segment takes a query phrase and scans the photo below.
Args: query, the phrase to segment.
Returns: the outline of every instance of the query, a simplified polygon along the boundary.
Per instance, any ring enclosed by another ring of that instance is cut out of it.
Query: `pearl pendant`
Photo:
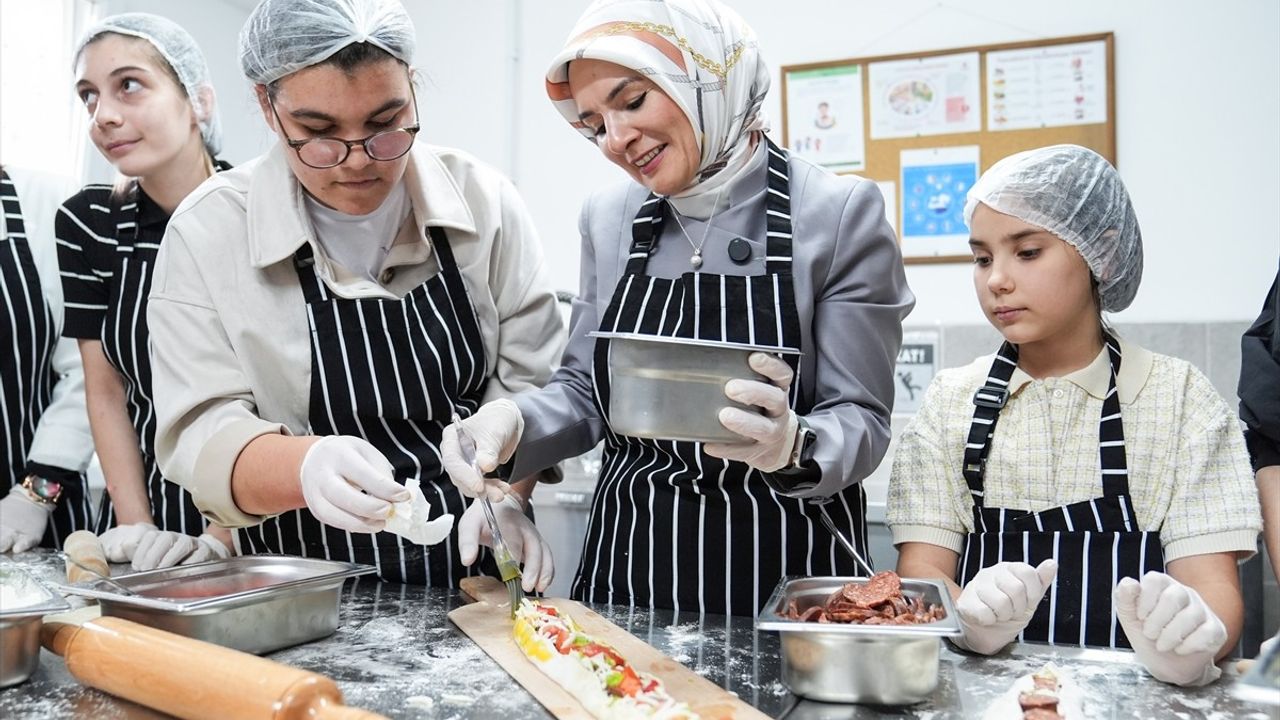
[[[694,269],[698,269],[702,264],[703,260],[700,252],[695,252],[690,259],[690,264]]]

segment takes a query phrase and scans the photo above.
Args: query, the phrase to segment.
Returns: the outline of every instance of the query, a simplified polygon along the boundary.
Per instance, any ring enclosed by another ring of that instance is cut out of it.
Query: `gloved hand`
[[[1055,560],[1048,559],[1033,567],[1023,562],[1001,562],[982,570],[965,585],[956,603],[956,608],[964,633],[963,637],[955,640],[956,644],[986,656],[997,652],[1014,640],[1032,618],[1041,599],[1056,576],[1058,565]]]
[[[486,478],[482,474],[493,472],[501,463],[506,462],[517,449],[524,427],[522,415],[513,401],[503,398],[484,404],[474,414],[458,423],[470,434],[476,446],[475,468],[463,458],[455,426],[451,424],[444,429],[441,446],[442,464],[453,483],[464,496],[473,498],[485,493],[492,503],[497,503],[510,493],[509,484],[497,478]]]
[[[1162,572],[1147,572],[1140,581],[1130,578],[1121,579],[1112,593],[1116,615],[1136,655],[1152,676],[1161,681],[1182,686],[1202,686],[1217,679],[1222,672],[1214,663],[1216,655],[1228,638],[1226,627],[1195,591]]]
[[[99,538],[107,561],[111,563],[131,562],[135,556],[138,546],[145,536],[158,531],[157,527],[150,523],[137,523],[114,526],[103,533]]]
[[[510,553],[522,566],[522,585],[525,592],[545,591],[554,577],[554,563],[550,547],[542,537],[535,525],[524,515],[520,499],[515,494],[509,494],[501,501],[493,504],[493,510],[501,533]],[[476,560],[479,545],[491,546],[492,539],[481,502],[477,500],[471,503],[458,521],[459,551],[462,564],[469,566]]]
[[[789,408],[788,393],[794,374],[790,367],[780,358],[761,352],[754,352],[747,358],[752,369],[767,377],[770,383],[752,380],[734,379],[725,384],[725,396],[745,405],[763,408],[764,415],[734,407],[721,408],[718,418],[724,427],[744,437],[745,443],[709,443],[703,446],[708,455],[723,459],[741,461],[763,472],[774,472],[788,465],[797,436],[798,422],[796,414]]]
[[[182,533],[157,529],[142,536],[137,544],[132,561],[132,569],[139,571],[170,567],[180,564],[190,564],[229,557],[231,551],[219,540],[206,532],[197,538]]]
[[[1280,641],[1280,632],[1279,632],[1267,640],[1262,641],[1259,648],[1258,657],[1261,657],[1269,653],[1274,646]]]
[[[304,456],[300,470],[300,483],[307,507],[320,523],[357,533],[375,533],[382,530],[391,512],[392,503],[408,500],[411,493],[395,480],[393,466],[377,449],[365,440],[350,436],[327,436],[312,445]]]
[[[43,537],[53,506],[39,503],[29,498],[21,486],[14,486],[4,498],[0,500],[0,552],[24,552],[38,545]]]

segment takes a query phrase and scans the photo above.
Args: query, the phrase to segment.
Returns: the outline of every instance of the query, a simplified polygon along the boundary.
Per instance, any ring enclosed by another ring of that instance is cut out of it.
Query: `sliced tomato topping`
[[[611,661],[613,665],[621,665],[625,664],[624,659],[615,651],[610,647],[596,643],[589,643],[579,649],[584,656],[591,657],[599,654],[603,654]]]
[[[648,693],[652,692],[657,688],[659,683],[656,678],[650,680],[643,688],[643,692]]]
[[[642,690],[640,679],[630,666],[624,666],[622,670],[623,677],[617,688],[620,694],[630,697],[634,696]]]
[[[562,654],[567,654],[571,647],[571,636],[569,632],[563,628],[555,626],[545,626],[542,631],[546,636],[550,638],[558,651]]]

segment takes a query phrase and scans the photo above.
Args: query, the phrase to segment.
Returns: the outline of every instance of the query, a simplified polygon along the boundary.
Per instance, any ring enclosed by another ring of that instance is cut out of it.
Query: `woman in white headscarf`
[[[411,66],[416,36],[406,9],[396,0],[261,0],[240,32],[241,69],[253,84],[264,120],[280,140],[265,154],[201,187],[172,220],[158,261],[150,308],[157,393],[157,453],[165,472],[188,489],[204,515],[235,529],[242,550],[340,559],[376,565],[381,579],[449,587],[471,571],[480,544],[490,543],[480,503],[468,503],[445,478],[439,460],[440,434],[454,413],[469,415],[483,402],[539,386],[548,378],[563,328],[532,223],[511,182],[465,153],[418,142],[419,120]],[[525,590],[544,589],[553,577],[550,554],[516,494],[493,508],[506,543],[524,567]]]
[[[888,446],[894,365],[901,338],[901,321],[914,303],[875,183],[851,176],[839,177],[781,150],[766,137],[762,106],[770,77],[751,29],[727,6],[707,0],[603,0],[588,7],[547,73],[548,94],[570,124],[631,176],[631,181],[592,194],[581,213],[582,278],[563,364],[546,389],[482,409],[463,423],[477,439],[480,469],[490,470],[513,455],[517,477],[605,443],[603,462],[573,596],[586,600],[753,616],[781,577],[790,574],[855,574],[856,568],[821,521],[822,499],[841,530],[867,558],[865,498],[859,482],[877,466]],[[608,341],[587,336],[598,329],[801,350],[801,355],[752,354],[750,365],[770,382],[731,380],[724,394],[758,412],[724,408],[719,421],[742,439],[732,444],[645,440],[614,433],[609,416]],[[500,483],[484,480],[462,463],[446,432],[445,465],[465,494],[502,493]]]

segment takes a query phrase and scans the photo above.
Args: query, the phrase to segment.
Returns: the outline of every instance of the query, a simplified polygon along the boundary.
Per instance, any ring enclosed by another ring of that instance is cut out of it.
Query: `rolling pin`
[[[342,693],[335,683],[325,676],[224,647],[159,630],[116,617],[103,617],[80,624],[46,620],[40,633],[43,647],[65,658],[68,670],[81,683],[148,707],[185,719],[270,720],[386,720],[382,715],[342,705]]]
[[[80,565],[96,571],[105,577],[110,577],[110,569],[104,551],[98,538],[94,533],[86,530],[81,530],[70,533],[63,544],[63,551]],[[70,562],[66,562],[66,575],[68,583],[72,584],[85,580],[97,580],[95,576]]]

